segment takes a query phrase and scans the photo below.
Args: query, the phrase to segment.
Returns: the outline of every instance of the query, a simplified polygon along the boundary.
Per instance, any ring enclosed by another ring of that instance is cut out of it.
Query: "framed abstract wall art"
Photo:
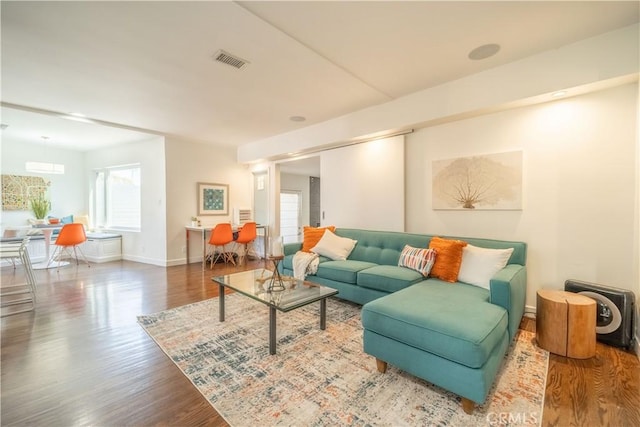
[[[198,215],[228,215],[229,211],[228,207],[229,203],[229,186],[226,184],[204,183],[199,182],[197,185],[198,191]]]
[[[31,209],[30,201],[32,198],[45,197],[46,192],[51,183],[43,178],[35,176],[5,175],[1,175],[2,195],[2,210],[9,211],[27,211]]]
[[[434,160],[432,166],[432,205],[435,210],[522,210],[522,151],[518,151],[442,160]]]

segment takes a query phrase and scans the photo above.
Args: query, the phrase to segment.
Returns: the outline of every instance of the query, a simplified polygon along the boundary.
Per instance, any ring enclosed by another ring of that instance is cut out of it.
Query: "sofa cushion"
[[[491,279],[497,272],[505,267],[510,257],[513,252],[513,248],[503,249],[493,249],[477,247],[469,244],[463,248],[462,260],[458,278],[459,281],[489,289]]]
[[[285,255],[283,260],[281,262],[282,267],[289,270],[293,270],[293,259],[294,255]]]
[[[357,241],[349,238],[337,236],[330,230],[325,230],[325,231],[322,237],[318,242],[310,251],[319,255],[327,257],[333,260],[346,260],[353,249]]]
[[[489,294],[486,289],[460,283],[456,286],[436,279],[430,279],[363,305],[362,314],[362,322],[365,329],[472,368],[482,367],[494,348],[507,335],[508,317],[506,309],[488,302]]]
[[[363,287],[391,293],[405,288],[424,279],[424,277],[417,271],[401,267],[383,265],[369,268],[362,270],[357,273],[357,285]]]
[[[282,261],[281,260],[280,264],[283,268],[288,270],[293,271],[293,259],[295,255],[296,254],[291,254],[293,255],[286,255]],[[323,256],[319,256],[319,263],[322,263],[331,260],[328,258]]]
[[[427,248],[431,236],[397,232],[378,231],[338,228],[335,232],[336,235],[350,238],[358,242],[349,257],[350,260],[354,260],[372,262],[379,265],[390,265],[397,266],[400,254],[406,244],[416,247],[422,247]]]
[[[456,282],[461,264],[463,247],[467,245],[465,241],[450,239],[445,239],[438,237],[433,237],[429,244],[429,249],[435,249],[437,254],[435,262],[429,275],[451,283]]]
[[[333,232],[335,231],[335,226],[321,227],[320,228],[314,227],[305,226],[303,229],[303,239],[302,252],[310,252],[313,247],[318,243],[327,229]]]
[[[328,261],[320,263],[317,271],[316,276],[335,281],[351,284],[357,284],[357,273],[362,270],[376,266],[377,265],[369,262],[348,260],[342,261]]]
[[[69,224],[74,222],[74,217],[73,215],[69,215],[60,218],[60,223],[63,224]]]

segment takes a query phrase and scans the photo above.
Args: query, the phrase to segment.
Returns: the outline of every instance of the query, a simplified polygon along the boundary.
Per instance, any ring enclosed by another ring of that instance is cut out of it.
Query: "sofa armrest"
[[[294,254],[302,249],[302,244],[301,242],[297,242],[295,243],[289,243],[284,245],[284,254],[285,256]]]
[[[527,279],[526,270],[526,266],[515,264],[510,264],[495,274],[490,281],[490,302],[506,309],[508,313],[508,326],[510,339],[512,340],[519,327],[521,319],[524,313],[526,294],[526,285]]]

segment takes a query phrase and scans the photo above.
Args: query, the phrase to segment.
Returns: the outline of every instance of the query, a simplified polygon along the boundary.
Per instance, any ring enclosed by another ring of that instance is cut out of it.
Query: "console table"
[[[202,265],[204,269],[206,262],[206,252],[208,240],[208,236],[215,225],[211,226],[185,226],[186,238],[186,264],[190,264],[190,251],[189,247],[190,239],[190,233],[195,232],[199,233],[201,237],[202,257]],[[263,230],[263,253],[266,258],[267,250],[268,227],[264,225],[257,225],[256,230]],[[233,233],[237,232],[240,226],[233,226]]]

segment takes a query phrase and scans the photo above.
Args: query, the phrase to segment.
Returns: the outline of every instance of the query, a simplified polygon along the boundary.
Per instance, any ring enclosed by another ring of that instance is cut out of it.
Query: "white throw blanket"
[[[293,267],[293,272],[294,278],[300,280],[304,280],[307,274],[315,274],[317,271],[319,263],[319,257],[316,253],[298,251],[294,256],[292,261]]]

